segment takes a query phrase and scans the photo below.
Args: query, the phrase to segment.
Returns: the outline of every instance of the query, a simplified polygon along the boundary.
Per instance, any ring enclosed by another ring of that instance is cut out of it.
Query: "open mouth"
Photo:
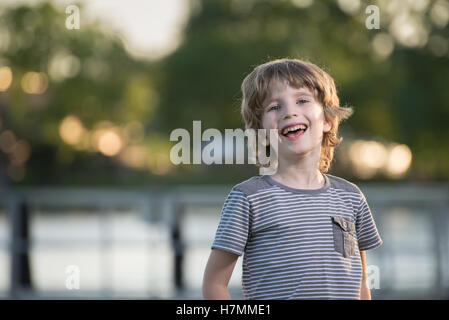
[[[305,133],[308,128],[307,126],[303,124],[298,124],[300,125],[296,125],[285,128],[281,131],[281,134],[285,137],[292,139],[294,139],[300,136]]]

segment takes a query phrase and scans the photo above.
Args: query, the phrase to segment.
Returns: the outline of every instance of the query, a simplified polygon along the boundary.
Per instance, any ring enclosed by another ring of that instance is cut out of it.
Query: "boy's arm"
[[[370,290],[369,288],[367,276],[366,263],[366,252],[364,251],[360,251],[361,260],[362,266],[362,276],[360,294],[360,299],[363,300],[371,300]]]
[[[209,300],[226,300],[230,299],[229,293],[227,287],[239,255],[218,249],[212,249],[209,259],[207,263],[203,279],[203,284],[202,288],[203,298]]]

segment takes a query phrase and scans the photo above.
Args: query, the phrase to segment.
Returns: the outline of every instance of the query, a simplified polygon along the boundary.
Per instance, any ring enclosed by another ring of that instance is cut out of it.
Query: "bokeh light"
[[[2,91],[6,91],[10,86],[12,82],[13,76],[11,69],[7,66],[5,66],[0,68],[0,92]]]
[[[92,148],[90,141],[91,137],[91,132],[87,130],[82,130],[82,131],[77,143],[72,146],[77,150],[82,151],[94,151]]]
[[[361,5],[360,0],[338,0],[337,2],[341,10],[350,15],[353,15],[357,13],[360,8]]]
[[[0,134],[0,148],[3,152],[8,153],[10,153],[13,149],[14,146],[16,142],[16,138],[15,134],[11,131],[9,130],[7,130]]]
[[[85,130],[80,120],[76,116],[70,115],[64,118],[59,127],[59,133],[62,140],[68,144],[74,145],[79,143]]]
[[[357,140],[352,142],[349,147],[348,158],[342,157],[342,161],[349,161],[356,176],[363,179],[369,179],[380,173],[383,173],[391,178],[397,178],[403,176],[407,171],[411,164],[412,154],[408,146],[401,144],[391,144],[388,146],[376,141],[369,141]]]
[[[441,28],[441,29],[446,27],[449,21],[449,4],[447,1],[441,0],[437,0],[433,5],[430,11],[430,17],[432,21],[437,27]]]
[[[409,147],[403,144],[395,145],[390,148],[389,152],[389,156],[386,165],[386,171],[388,175],[392,178],[399,177],[403,175],[409,168],[411,164],[412,160],[412,153]]]
[[[390,30],[391,34],[395,37],[398,42],[405,46],[410,47],[420,47],[424,46],[427,42],[428,38],[428,31],[425,29],[423,21],[419,18],[411,15],[405,12],[394,17],[390,25]]]
[[[143,146],[138,145],[134,145],[132,146],[128,146],[121,151],[119,155],[119,160],[125,165],[129,167],[138,169],[142,169],[146,168],[147,162],[147,149]]]
[[[392,54],[392,53],[394,49],[394,39],[387,33],[379,33],[374,36],[374,37],[372,41],[372,46],[374,50],[375,53],[381,58],[385,58]]]
[[[71,78],[77,75],[79,72],[81,64],[79,59],[75,56],[64,51],[62,52],[58,52],[51,60],[49,64],[49,73],[52,78],[57,81],[61,81],[67,78]]]
[[[119,134],[114,130],[110,129],[106,129],[100,134],[98,142],[98,150],[105,155],[109,156],[113,156],[119,153],[123,145],[123,143],[121,138]]]
[[[48,78],[46,74],[41,72],[27,72],[22,78],[21,84],[22,86],[23,91],[29,94],[40,94],[44,93],[47,89],[48,85]]]
[[[29,158],[31,154],[31,148],[29,143],[25,140],[19,140],[14,145],[11,152],[11,163],[16,166],[19,166],[24,164]]]
[[[90,141],[91,145],[95,151],[98,151],[107,156],[115,156],[120,152],[122,148],[126,146],[127,142],[125,135],[122,129],[111,122],[106,120],[104,121],[100,121],[95,127],[90,137]]]
[[[306,8],[313,4],[313,0],[291,0],[292,4],[299,8]]]

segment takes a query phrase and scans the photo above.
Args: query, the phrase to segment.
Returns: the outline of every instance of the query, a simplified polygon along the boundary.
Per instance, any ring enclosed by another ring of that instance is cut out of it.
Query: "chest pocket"
[[[333,237],[334,241],[334,249],[341,254],[346,258],[350,257],[355,254],[356,249],[355,228],[355,224],[351,221],[347,219],[340,216],[332,216]]]

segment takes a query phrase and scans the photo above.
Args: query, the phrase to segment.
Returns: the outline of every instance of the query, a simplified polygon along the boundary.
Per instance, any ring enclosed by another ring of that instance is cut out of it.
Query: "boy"
[[[257,66],[242,82],[242,114],[246,128],[279,130],[277,171],[272,175],[255,176],[233,187],[224,204],[221,217],[203,279],[203,295],[205,299],[230,299],[227,286],[238,257],[243,254],[242,273],[243,294],[245,299],[371,299],[367,280],[365,251],[380,246],[382,242],[364,195],[356,185],[338,177],[326,173],[333,158],[333,150],[343,140],[337,138],[338,124],[352,114],[353,109],[340,107],[334,81],[330,76],[314,64],[295,59],[279,59]]]

